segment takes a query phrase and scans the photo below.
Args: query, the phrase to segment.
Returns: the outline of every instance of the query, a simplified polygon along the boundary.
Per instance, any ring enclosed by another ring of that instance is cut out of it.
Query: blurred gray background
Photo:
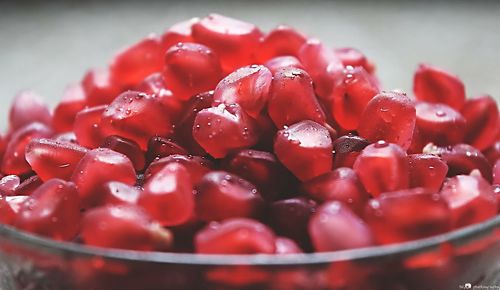
[[[176,22],[195,16],[203,16],[214,11],[258,24],[262,29],[267,30],[281,23],[290,24],[310,35],[321,39],[333,46],[352,46],[360,49],[376,63],[379,76],[386,89],[399,88],[410,92],[413,73],[419,62],[427,62],[444,68],[459,75],[464,80],[469,96],[488,93],[499,99],[500,93],[500,1],[428,1],[331,1],[219,1],[200,2],[182,1],[135,2],[119,1],[74,1],[60,2],[36,1],[22,2],[16,1],[0,2],[0,98],[0,128],[5,128],[7,118],[8,104],[17,91],[28,88],[38,91],[53,107],[68,83],[79,81],[86,70],[91,67],[106,65],[117,50],[140,39],[151,32],[160,33]]]

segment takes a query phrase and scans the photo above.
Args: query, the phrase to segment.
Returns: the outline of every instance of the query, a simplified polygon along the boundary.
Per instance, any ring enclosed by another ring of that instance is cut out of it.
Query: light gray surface
[[[18,90],[26,88],[34,89],[45,97],[51,105],[55,104],[65,86],[71,82],[77,82],[89,67],[106,65],[115,51],[126,45],[130,44],[151,32],[161,32],[174,23],[195,16],[202,16],[213,11],[256,23],[266,30],[280,23],[288,23],[334,46],[351,46],[359,48],[377,63],[379,75],[386,89],[400,88],[410,91],[413,72],[419,62],[428,62],[445,68],[461,76],[465,83],[469,95],[488,93],[500,98],[500,38],[497,33],[500,26],[500,2],[481,2],[473,1],[454,4],[446,2],[432,3],[419,3],[391,1],[378,3],[353,1],[337,2],[258,2],[254,1],[168,2],[118,2],[105,3],[84,1],[66,4],[60,3],[46,3],[42,1],[18,6],[0,3],[0,61],[0,128],[5,127],[9,102]]]

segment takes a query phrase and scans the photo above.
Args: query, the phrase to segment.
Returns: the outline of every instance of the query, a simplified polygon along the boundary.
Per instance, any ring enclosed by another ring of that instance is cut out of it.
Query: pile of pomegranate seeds
[[[266,34],[253,24],[214,14],[202,18],[195,18],[175,25],[160,36],[152,35],[116,54],[108,67],[90,69],[79,83],[68,86],[60,102],[52,112],[33,91],[18,93],[10,110],[8,131],[0,137],[0,222],[27,231],[57,240],[79,242],[87,245],[148,251],[192,252],[210,254],[279,254],[332,251],[403,242],[424,238],[485,221],[498,214],[500,198],[500,133],[498,108],[494,99],[486,95],[466,99],[464,85],[458,77],[439,68],[422,63],[414,74],[414,94],[382,89],[372,62],[358,50],[351,48],[332,48],[288,26],[279,26]]]

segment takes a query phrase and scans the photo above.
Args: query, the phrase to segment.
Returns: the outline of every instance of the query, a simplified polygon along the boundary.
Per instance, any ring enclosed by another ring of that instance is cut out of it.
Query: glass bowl
[[[430,238],[399,244],[326,253],[285,255],[281,256],[263,255],[206,255],[119,250],[90,247],[68,242],[59,242],[25,233],[4,225],[0,225],[0,289],[5,290],[81,290],[144,290],[169,289],[176,290],[272,290],[334,290],[341,289],[372,290],[377,289],[390,290],[427,289],[432,290],[473,289],[474,285],[497,285],[500,274],[500,216],[482,223]]]

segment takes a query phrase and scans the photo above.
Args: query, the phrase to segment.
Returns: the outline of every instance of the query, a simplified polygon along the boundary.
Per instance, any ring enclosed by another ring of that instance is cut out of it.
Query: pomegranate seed
[[[216,107],[201,110],[197,113],[193,128],[193,136],[200,146],[214,158],[223,158],[232,151],[250,147],[256,144],[258,140],[258,132],[253,120],[242,110],[240,106],[235,104],[230,105],[221,104]]]
[[[240,68],[227,76],[218,83],[215,89],[214,96],[214,106],[223,103],[228,105],[236,103],[240,105],[243,110],[251,116],[255,118],[258,116],[266,104],[269,98],[269,92],[273,75],[265,66],[259,65],[253,65]]]
[[[435,192],[439,191],[445,179],[446,175],[448,171],[448,166],[442,159],[437,156],[429,154],[413,154],[408,156],[409,172],[409,179],[411,188],[420,187],[427,189],[430,191]]]
[[[368,73],[373,74],[375,69],[374,65],[367,59],[365,55],[358,50],[354,48],[348,47],[338,48],[334,50],[336,56],[340,59],[344,66],[361,67],[365,69]]]
[[[500,141],[497,141],[491,145],[488,149],[484,150],[484,154],[487,159],[490,163],[491,164],[495,164],[495,163],[499,158],[500,160]]]
[[[296,177],[302,181],[308,180],[325,173],[331,170],[332,166],[332,142],[328,130],[322,126],[310,120],[306,120],[295,124],[289,127],[279,131],[276,137],[274,148],[275,153],[282,164],[290,170]]]
[[[141,171],[145,166],[145,157],[138,144],[132,140],[120,137],[120,136],[113,135],[105,138],[101,147],[108,148],[112,150],[123,154],[127,156],[132,162],[136,171]]]
[[[347,167],[352,168],[356,158],[364,148],[371,143],[367,140],[358,136],[350,134],[339,137],[333,142],[334,156],[334,168]]]
[[[281,128],[286,125],[290,125],[305,120],[311,120],[321,124],[325,124],[325,115],[314,93],[313,87],[313,83],[307,72],[297,68],[285,68],[275,73],[271,87],[271,92],[268,107],[268,112],[270,116],[277,128]],[[289,100],[295,100],[292,102]]]
[[[176,98],[182,100],[187,100],[195,95],[209,90],[214,88],[222,77],[222,72],[218,56],[208,47],[201,44],[193,43],[178,43],[170,48],[166,53],[165,60],[165,69],[163,73],[168,86],[172,91]]]
[[[74,125],[74,132],[76,137],[79,144],[88,148],[94,148],[99,147],[102,142],[104,138],[101,132],[101,117],[107,107],[105,104],[100,106],[87,108],[82,110],[76,115]]]
[[[145,173],[145,179],[147,180],[154,176],[160,171],[167,165],[171,163],[178,163],[184,166],[188,171],[191,177],[192,184],[196,184],[199,183],[203,176],[210,171],[211,168],[213,167],[210,161],[204,158],[198,156],[184,155],[180,155],[174,154],[154,161],[150,164]]]
[[[11,196],[15,194],[16,189],[20,184],[20,178],[16,175],[9,175],[2,177],[0,180],[0,196]]]
[[[465,135],[465,142],[472,145],[481,151],[492,145],[495,141],[496,136],[495,132],[500,132],[497,125],[499,118],[499,114],[496,102],[492,97],[486,95],[467,100],[461,112],[466,120]]]
[[[79,198],[75,184],[58,179],[51,179],[46,182],[37,189],[33,193],[21,206],[14,225],[20,229],[58,240],[70,240],[74,238],[78,232],[81,218]]]
[[[16,95],[14,99],[9,112],[9,116],[10,130],[15,131],[31,123],[36,122],[44,124],[50,126],[52,122],[52,117],[50,112],[48,108],[40,96],[35,93],[31,91],[22,91]]]
[[[291,27],[284,25],[279,25],[263,37],[261,43],[260,47],[258,51],[258,58],[260,62],[264,62],[274,57],[279,56],[298,56],[299,51],[302,46],[306,41],[307,37],[298,31]]]
[[[262,197],[253,184],[237,176],[227,172],[221,171],[212,171],[204,176],[197,185],[196,190],[196,197],[195,197],[197,217],[205,221],[219,221],[231,218],[242,217],[255,218],[261,215],[264,205]]]
[[[153,220],[139,207],[131,205],[122,205],[118,206],[109,206],[92,209],[85,213],[83,218],[81,235],[85,244],[95,246],[113,248],[129,249],[146,251],[157,250],[166,250],[170,248],[172,244],[172,236],[170,231],[161,227],[161,225]]]
[[[369,197],[354,170],[345,167],[341,167],[317,177],[302,184],[302,186],[304,191],[310,196],[321,203],[333,200],[341,201],[357,214],[361,214]]]
[[[12,225],[15,223],[17,215],[21,206],[28,198],[27,196],[0,196],[0,224],[8,225]]]
[[[382,92],[369,101],[359,121],[359,125],[357,130],[360,136],[372,142],[380,140],[384,140],[388,142],[397,144],[406,150],[410,147],[416,120],[416,112],[415,107],[411,100],[403,93],[393,91],[391,92]]]
[[[500,185],[500,160],[497,160],[494,165],[493,168],[493,184],[495,184]]]
[[[68,131],[70,132],[61,133],[57,134],[52,137],[52,140],[60,142],[65,142],[74,144],[78,144],[76,136],[73,131]]]
[[[101,195],[103,196],[101,202],[102,205],[114,205],[133,204],[137,204],[138,198],[139,200],[140,190],[137,188],[124,183],[116,181],[112,181],[103,184],[101,188]]]
[[[135,172],[131,161],[124,155],[106,148],[99,148],[87,152],[76,166],[71,180],[77,185],[79,194],[84,208],[87,208],[99,204],[102,197],[99,193],[102,185],[109,181],[118,181],[132,186],[136,180]]]
[[[131,46],[124,49],[115,55],[110,66],[110,71],[112,80],[117,82],[123,87],[132,87],[136,85],[149,75],[155,72],[161,71],[163,64],[163,53],[161,43],[159,39],[156,35],[150,35],[150,36]]]
[[[413,90],[418,100],[435,103],[442,103],[447,105],[458,111],[461,110],[465,102],[465,90],[462,81],[457,77],[439,68],[425,64],[420,64],[414,76],[414,85]]]
[[[15,192],[13,193],[17,196],[29,196],[39,187],[43,184],[43,181],[36,175],[34,175],[26,179],[20,184],[16,188]]]
[[[409,168],[406,154],[402,148],[395,144],[380,141],[366,147],[361,153],[356,160],[353,167],[365,188],[371,195],[376,197],[385,192],[395,191],[408,188],[409,182]]]
[[[87,101],[82,86],[78,84],[73,84],[66,87],[61,100],[54,110],[53,120],[52,125],[54,129],[58,132],[67,132],[73,130],[73,126],[75,118],[78,112],[85,108]]]
[[[194,42],[192,36],[192,26],[200,20],[196,17],[188,20],[177,23],[173,25],[162,35],[161,34],[161,39],[162,51],[166,51],[172,46],[180,42],[186,43],[187,42]]]
[[[283,255],[284,254],[298,254],[303,253],[302,249],[292,240],[287,238],[281,237],[277,237],[276,240],[275,244],[276,250],[275,254]]]
[[[12,134],[6,148],[1,165],[2,173],[19,175],[27,173],[31,171],[31,168],[25,158],[25,149],[27,145],[32,139],[41,138],[47,138],[53,135],[52,129],[41,123],[30,123],[20,128]]]
[[[465,144],[458,144],[448,149],[448,148],[440,150],[439,155],[448,165],[448,176],[453,176],[461,174],[469,174],[473,169],[478,169],[486,180],[491,181],[492,177],[491,166],[486,158],[480,151],[473,147],[469,145]]]
[[[276,238],[273,232],[266,226],[254,220],[241,218],[235,218],[226,220],[222,222],[213,222],[203,229],[198,232],[195,237],[195,247],[197,253],[210,254],[255,254],[259,253],[266,254],[270,254],[275,253],[276,249],[275,242]]]
[[[101,126],[102,132],[106,135],[117,135],[134,141],[145,151],[147,148],[147,143],[150,138],[156,135],[164,136],[168,136],[172,134],[172,124],[170,118],[163,107],[159,104],[158,100],[149,95],[143,93],[128,91],[117,97],[106,109],[102,115]]]
[[[213,49],[220,58],[222,67],[224,72],[228,73],[240,67],[254,63],[256,53],[262,33],[255,25],[231,18],[216,14],[211,14],[192,25],[192,34],[195,41],[205,45]]]
[[[335,87],[333,93],[331,107],[331,112],[337,123],[343,128],[347,130],[354,130],[358,128],[361,116],[368,103],[373,97],[379,93],[379,90],[372,79],[372,76],[367,73],[362,67],[354,67],[348,66],[343,71],[343,77]]]
[[[164,226],[171,226],[183,224],[190,219],[194,211],[194,204],[193,185],[191,181],[191,177],[186,167],[178,163],[170,163],[149,179],[144,186],[144,190],[140,196],[138,202],[152,217],[160,222]]]
[[[460,175],[450,178],[444,183],[441,194],[451,210],[451,214],[452,224],[454,228],[458,228],[469,225],[481,222],[495,216],[498,210],[498,206],[495,194],[490,184],[479,175],[474,173],[470,175]]]
[[[272,73],[273,75],[277,73],[279,70],[284,69],[288,69],[295,68],[303,70],[306,70],[297,58],[293,56],[279,56],[270,59],[264,64]]]
[[[365,212],[365,219],[372,229],[378,243],[385,244],[403,242],[427,237],[443,233],[449,230],[451,225],[450,212],[444,199],[438,194],[432,191],[421,188],[416,188],[400,191],[385,193],[374,199],[370,200]]]
[[[88,150],[85,148],[73,143],[56,141],[49,139],[36,139],[27,144],[25,158],[30,165],[33,171],[35,171],[42,181],[46,181],[53,178],[58,178],[69,181],[77,164],[82,158]]]
[[[97,106],[111,103],[121,91],[121,87],[116,80],[111,79],[111,74],[109,69],[96,68],[88,71],[85,75],[81,82],[82,87],[83,89],[89,106]]]
[[[315,250],[319,252],[343,250],[355,248],[367,247],[374,245],[373,237],[369,227],[355,214],[346,206],[340,202],[336,201],[331,201],[322,205],[312,217],[309,223],[309,231]]]
[[[310,248],[310,241],[308,235],[308,224],[311,217],[316,210],[316,203],[310,199],[304,198],[292,198],[274,202],[268,206],[268,210],[267,219],[270,226],[278,234],[291,239],[300,245],[305,248]]]
[[[155,136],[149,140],[148,145],[148,149],[146,155],[149,162],[165,157],[176,154],[181,155],[186,155],[189,153],[184,148],[177,144],[172,140],[157,136]]]

